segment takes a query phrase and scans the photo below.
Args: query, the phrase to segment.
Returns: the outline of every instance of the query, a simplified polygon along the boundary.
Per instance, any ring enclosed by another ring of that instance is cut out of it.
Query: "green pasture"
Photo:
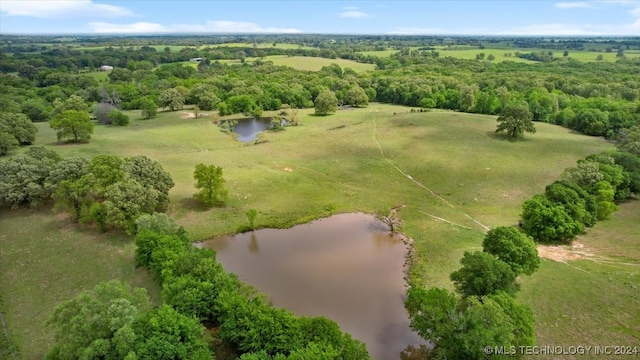
[[[539,271],[531,277],[521,279],[522,289],[518,298],[532,307],[536,322],[537,344],[555,346],[599,345],[601,346],[614,344],[640,347],[640,271],[640,200],[636,199],[622,204],[619,211],[613,214],[612,219],[598,223],[584,235],[578,238],[577,247],[573,249],[579,259],[562,262],[543,260]],[[610,358],[592,355],[578,358]],[[553,356],[539,357],[534,358],[552,359],[557,358]]]
[[[333,64],[337,64],[343,68],[350,68],[357,72],[362,72],[376,69],[374,64],[359,63],[351,60],[339,59],[333,59],[317,57],[293,56],[277,55],[264,57],[264,61],[272,61],[274,65],[287,66],[300,70],[315,71],[319,71],[323,67]]]
[[[234,47],[245,48],[249,47],[262,48],[260,49],[266,48],[289,49],[299,49],[303,48],[308,49],[313,48],[305,45],[285,43],[276,43],[275,47],[272,43],[249,43],[236,42],[232,43],[223,43],[217,44],[205,45],[202,47],[212,47],[210,48],[219,47]]]
[[[495,58],[494,62],[510,61],[526,63],[534,63],[536,62],[516,57],[514,52],[526,53],[543,51],[548,53],[549,49],[529,49],[507,48],[490,48],[480,49],[476,47],[471,48],[467,46],[458,46],[452,47],[443,46],[435,48],[439,53],[440,57],[449,57],[472,60],[475,59],[477,54],[484,53],[485,57],[484,61],[488,61],[487,58],[491,53]],[[603,59],[599,61],[610,62],[614,62],[619,59],[615,52],[593,51],[583,51],[569,50],[569,58],[585,62],[596,62],[598,56],[602,55]],[[384,50],[382,51],[370,51],[360,52],[360,54],[382,57],[389,57],[399,50]],[[640,57],[640,50],[626,50],[625,54],[627,58],[635,58]],[[556,58],[562,58],[564,50],[551,50]],[[511,56],[505,56],[505,54],[511,54]]]
[[[77,156],[90,158],[98,154],[145,155],[160,162],[177,183],[170,193],[171,204],[167,213],[187,229],[194,241],[232,232],[247,223],[245,212],[252,208],[257,210],[256,224],[260,227],[284,227],[336,213],[359,211],[371,213],[402,205],[403,231],[413,239],[417,256],[410,273],[427,286],[452,287],[448,275],[457,268],[463,252],[480,249],[485,227],[517,224],[522,202],[543,190],[546,185],[557,179],[565,168],[591,153],[614,148],[600,138],[587,137],[557,126],[537,122],[537,133],[515,142],[494,134],[497,117],[442,111],[411,113],[409,108],[375,103],[366,108],[340,111],[330,116],[314,116],[311,109],[299,110],[300,126],[260,135],[261,144],[238,142],[218,129],[216,113],[206,113],[199,119],[187,118],[189,110],[161,112],[156,119],[142,120],[138,111],[128,112],[132,120],[128,127],[96,126],[92,141],[79,145],[59,144],[48,125],[40,122],[37,143],[54,149],[65,157]],[[25,353],[25,359],[40,359],[52,339],[42,324],[55,305],[102,280],[118,278],[146,287],[156,296],[158,290],[143,271],[134,270],[132,240],[115,231],[100,236],[94,229],[71,224],[63,214],[53,215],[49,209],[0,212],[0,252],[5,260],[0,265],[0,290],[3,294],[9,326]],[[575,338],[596,339],[604,332],[632,334],[622,339],[638,342],[638,329],[628,330],[635,313],[620,315],[622,307],[638,309],[638,270],[638,227],[629,229],[627,222],[638,220],[638,202],[629,203],[609,221],[598,224],[582,241],[611,257],[624,256],[619,262],[636,262],[635,266],[583,261],[568,265],[544,261],[540,272],[522,279],[521,301],[531,304],[536,315],[538,343],[561,337],[549,309],[587,309],[598,313],[582,317],[574,328],[565,327],[563,334],[575,332]],[[193,169],[199,162],[223,167],[229,198],[225,207],[205,209],[194,200]],[[595,274],[599,280],[592,282],[584,271]],[[606,283],[605,292],[595,290]]]

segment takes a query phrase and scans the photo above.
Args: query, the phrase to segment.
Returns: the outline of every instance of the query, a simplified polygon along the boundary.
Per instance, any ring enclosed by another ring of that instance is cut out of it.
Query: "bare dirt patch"
[[[559,262],[565,262],[583,259],[595,259],[595,255],[587,248],[582,244],[576,241],[574,241],[572,245],[561,246],[540,245],[537,247],[539,256],[543,258],[550,259]]]
[[[180,118],[185,119],[192,119],[196,118],[195,113],[191,112],[182,112],[183,116]]]

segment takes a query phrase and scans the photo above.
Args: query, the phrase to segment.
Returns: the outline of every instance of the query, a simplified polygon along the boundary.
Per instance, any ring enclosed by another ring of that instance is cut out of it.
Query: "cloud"
[[[429,28],[409,27],[401,27],[389,32],[389,34],[396,35],[419,35],[438,34],[442,34],[446,31],[440,28]]]
[[[263,27],[257,24],[249,22],[220,20],[221,21],[208,21],[204,24],[172,24],[168,26],[156,23],[144,22],[140,22],[129,24],[118,24],[102,22],[94,22],[88,24],[95,33],[109,34],[120,33],[197,33],[300,33],[300,29],[291,28]]]
[[[134,15],[132,11],[123,7],[111,5],[94,3],[92,0],[68,0],[64,1],[54,0],[47,1],[15,0],[2,0],[0,11],[3,15],[12,16],[18,16],[42,18],[54,18],[84,16],[88,15],[98,17],[122,17]]]
[[[558,2],[560,3],[555,3],[555,7],[564,9],[581,8],[592,8],[595,6],[591,3],[585,2]]]
[[[340,17],[349,18],[364,18],[369,17],[369,15],[363,12],[354,10],[348,10],[350,11],[345,11],[337,15]]]
[[[92,29],[95,33],[112,34],[116,34],[121,33],[125,34],[134,33],[147,33],[170,32],[169,28],[157,23],[141,22],[134,23],[130,24],[116,24],[101,22],[92,22],[88,24]]]
[[[629,12],[632,16],[636,17],[640,17],[640,6],[638,7],[633,9]]]

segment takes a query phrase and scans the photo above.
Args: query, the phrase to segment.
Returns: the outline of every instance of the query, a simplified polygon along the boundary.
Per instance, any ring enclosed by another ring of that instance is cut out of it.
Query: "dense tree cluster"
[[[33,147],[7,161],[0,162],[0,206],[15,208],[24,205],[34,207],[44,204],[50,199],[54,200],[56,209],[69,212],[73,220],[93,223],[103,232],[109,227],[120,228],[131,234],[136,232],[136,219],[141,215],[166,210],[169,202],[168,193],[175,183],[159,163],[144,156],[136,156],[123,159],[112,155],[98,155],[90,161],[82,158],[71,158],[63,159],[55,152],[42,147]]]
[[[302,37],[288,40],[316,48],[287,49],[249,46],[196,48],[186,46],[180,51],[160,51],[150,46],[141,46],[137,49],[115,47],[83,51],[63,48],[29,53],[17,53],[10,57],[1,58],[0,90],[6,95],[0,102],[0,111],[22,113],[33,121],[48,121],[53,114],[54,101],[76,95],[89,103],[104,103],[124,109],[141,109],[145,118],[153,118],[158,105],[174,111],[185,105],[197,105],[202,111],[219,110],[222,115],[240,113],[257,116],[263,111],[280,109],[283,103],[296,108],[313,108],[318,95],[326,90],[334,92],[339,105],[365,106],[370,100],[426,108],[440,108],[475,113],[500,115],[507,119],[511,118],[508,105],[526,103],[533,121],[551,122],[583,132],[587,135],[613,137],[640,123],[640,83],[630,75],[637,73],[637,61],[621,59],[615,63],[582,63],[564,56],[547,63],[543,67],[507,61],[495,62],[464,60],[441,56],[429,46],[444,44],[441,38],[362,38],[360,43],[350,36],[332,43],[322,39]],[[217,63],[216,59],[238,59],[238,52],[253,58],[276,54],[348,58],[377,64],[378,71],[360,74],[334,64],[314,73],[274,65],[268,61],[232,65]],[[106,83],[100,83],[82,71],[94,69],[104,63],[115,66]],[[387,58],[360,54],[361,51],[381,50],[396,47],[398,52]],[[526,41],[553,48],[564,44],[571,47],[571,42],[545,43],[533,39]],[[205,58],[195,67],[179,63],[193,57]],[[478,39],[459,38],[456,43],[479,45]],[[502,39],[509,44],[521,43],[523,39]],[[410,49],[411,44],[423,45],[418,49]],[[107,110],[103,109],[102,119],[106,119]]]
[[[540,261],[533,240],[513,227],[499,227],[489,231],[483,242],[483,252],[465,253],[461,261],[462,268],[450,274],[459,296],[445,289],[437,288],[425,289],[415,283],[409,288],[405,305],[411,320],[410,326],[422,337],[433,344],[433,348],[425,350],[429,358],[474,359],[484,359],[488,355],[482,350],[489,346],[494,347],[529,346],[535,343],[533,314],[528,307],[516,303],[512,296],[516,292],[515,279],[521,274],[530,275],[537,270]],[[523,354],[517,353],[511,356],[519,357]]]
[[[91,291],[85,291],[73,299],[63,302],[57,306],[47,324],[54,332],[55,344],[45,358],[49,360],[66,359],[137,359],[160,360],[183,359],[206,360],[213,358],[203,337],[204,327],[195,319],[178,312],[170,306],[163,305],[153,310],[145,290],[140,288],[131,289],[116,280],[99,284]]]
[[[617,208],[617,203],[623,201],[633,194],[638,194],[640,190],[640,158],[630,153],[617,151],[591,155],[585,159],[577,161],[577,166],[565,169],[561,180],[547,186],[544,194],[540,194],[524,202],[522,216],[522,229],[537,241],[544,243],[554,243],[570,241],[577,235],[582,233],[589,227],[593,226],[597,220],[607,219]]]

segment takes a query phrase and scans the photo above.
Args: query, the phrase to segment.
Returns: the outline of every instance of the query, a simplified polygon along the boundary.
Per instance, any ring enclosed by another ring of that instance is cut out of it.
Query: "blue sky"
[[[462,35],[625,35],[640,36],[640,0],[537,1],[533,0],[517,1],[471,1],[361,1],[331,0],[309,1],[292,0],[276,1],[261,0],[245,1],[202,0],[198,1],[140,0],[135,1],[75,0],[60,1],[54,0],[0,0],[0,33],[62,34],[169,33],[319,33],[342,34],[439,34]]]

